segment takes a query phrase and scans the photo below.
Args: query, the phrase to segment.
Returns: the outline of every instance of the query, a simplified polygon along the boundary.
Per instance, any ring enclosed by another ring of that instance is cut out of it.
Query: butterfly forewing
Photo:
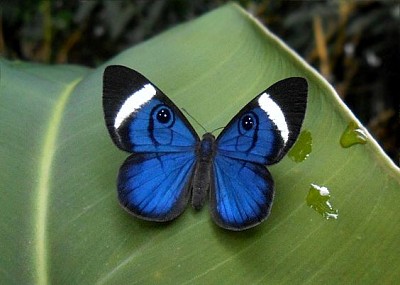
[[[269,165],[277,162],[286,154],[297,138],[304,118],[307,101],[307,82],[304,78],[296,77],[292,77],[280,81],[274,84],[259,95],[245,106],[228,124],[221,133],[217,139],[218,149],[219,154],[238,159]]]
[[[123,66],[108,66],[104,73],[103,82],[103,106],[106,124],[111,137],[116,145],[123,150],[130,152],[171,152],[188,151],[194,147],[199,139],[193,128],[180,111],[165,94],[141,74],[133,70]]]

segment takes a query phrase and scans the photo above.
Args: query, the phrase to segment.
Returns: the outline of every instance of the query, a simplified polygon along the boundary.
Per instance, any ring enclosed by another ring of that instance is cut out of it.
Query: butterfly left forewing
[[[158,88],[140,73],[132,69],[122,66],[117,65],[107,66],[104,72],[103,79],[103,109],[107,128],[114,143],[121,149],[130,152],[140,153],[143,152],[177,152],[193,150],[196,143],[199,139],[193,128],[173,102]],[[165,115],[169,115],[170,119],[168,123],[164,124],[157,120],[157,115]],[[161,113],[164,109],[165,113]]]

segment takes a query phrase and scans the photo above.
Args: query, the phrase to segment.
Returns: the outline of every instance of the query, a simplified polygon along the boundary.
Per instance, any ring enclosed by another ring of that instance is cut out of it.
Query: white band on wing
[[[144,104],[153,98],[156,94],[156,89],[150,84],[145,84],[143,88],[135,92],[131,95],[128,98],[123,104],[119,110],[115,119],[114,124],[115,129],[118,129],[125,119],[127,118]]]
[[[288,126],[286,122],[285,117],[280,107],[271,99],[269,94],[265,93],[263,93],[260,97],[258,101],[260,107],[266,112],[268,116],[273,122],[277,127],[278,131],[279,130],[285,145],[287,143],[289,135],[289,131]]]

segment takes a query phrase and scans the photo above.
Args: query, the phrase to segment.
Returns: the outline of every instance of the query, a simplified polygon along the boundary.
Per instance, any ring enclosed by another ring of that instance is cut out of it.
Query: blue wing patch
[[[195,157],[194,153],[153,153],[151,154],[136,154],[129,157],[120,168],[118,179],[118,196],[120,203],[126,210],[143,219],[155,221],[168,221],[174,219],[184,211],[190,197],[190,180],[193,170],[195,161]]]
[[[264,220],[269,214],[272,203],[274,192],[274,185],[271,176],[266,168],[262,165],[245,161],[234,159],[220,155],[216,155],[213,168],[214,176],[214,180],[211,186],[211,206],[213,219],[221,227],[232,230],[243,230],[255,226]]]
[[[264,111],[259,107],[255,107],[245,112],[239,117],[238,117],[222,132],[217,141],[219,153],[233,158],[255,162],[265,165],[274,160],[278,151],[283,147],[283,140],[277,133],[276,127],[267,117]]]
[[[126,125],[127,131],[127,135],[129,139],[130,147],[131,151],[136,152],[171,152],[194,151],[196,139],[189,130],[186,123],[180,118],[170,104],[166,104],[158,99],[153,99],[140,109],[130,121]]]

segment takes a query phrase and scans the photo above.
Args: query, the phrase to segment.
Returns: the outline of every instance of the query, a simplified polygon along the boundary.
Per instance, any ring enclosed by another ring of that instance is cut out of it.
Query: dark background
[[[237,2],[256,17],[303,57],[331,82],[345,102],[372,134],[398,166],[400,161],[400,116],[399,112],[400,100],[399,88],[400,80],[400,1],[314,1],[242,0]],[[70,63],[95,67],[122,51],[173,26],[197,17],[228,2],[223,0],[211,0],[101,1],[0,0],[0,53],[4,58],[47,63]]]

